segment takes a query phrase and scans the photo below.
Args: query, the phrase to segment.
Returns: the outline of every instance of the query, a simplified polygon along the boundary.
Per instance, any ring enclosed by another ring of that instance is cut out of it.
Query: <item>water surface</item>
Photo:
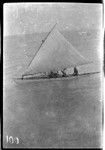
[[[101,118],[101,105],[102,101],[101,97],[101,93],[100,74],[93,74],[95,75],[90,75],[82,77],[76,77],[75,79],[65,80],[60,80],[40,82],[36,82],[17,84],[13,82],[12,83],[5,86],[4,91],[4,133],[3,139],[4,143],[4,147],[58,147],[56,148],[63,147],[101,147],[101,123],[102,125]],[[20,144],[7,144],[6,139],[6,135],[20,138],[19,139]]]

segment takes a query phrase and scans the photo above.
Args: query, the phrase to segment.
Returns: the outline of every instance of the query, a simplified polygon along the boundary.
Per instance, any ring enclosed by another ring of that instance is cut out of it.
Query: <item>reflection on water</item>
[[[4,146],[7,147],[79,147],[99,147],[100,145],[101,112],[100,92],[99,87],[100,89],[100,81],[98,75],[92,75],[94,76],[83,77],[81,78],[77,77],[76,79],[70,80],[51,81],[35,83],[35,82],[31,83],[15,84],[11,87],[5,88],[4,93]],[[12,145],[6,143],[6,135],[16,137],[16,136],[20,139],[20,143],[18,145],[14,144]]]

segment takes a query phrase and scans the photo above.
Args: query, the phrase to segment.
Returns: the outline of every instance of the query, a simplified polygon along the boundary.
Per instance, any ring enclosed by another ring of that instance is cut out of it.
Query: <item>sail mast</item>
[[[57,23],[56,23],[48,34],[44,40],[44,42],[43,41],[35,54],[33,58],[30,62],[28,66],[29,67],[34,58],[40,49],[41,47],[48,37],[55,27]]]

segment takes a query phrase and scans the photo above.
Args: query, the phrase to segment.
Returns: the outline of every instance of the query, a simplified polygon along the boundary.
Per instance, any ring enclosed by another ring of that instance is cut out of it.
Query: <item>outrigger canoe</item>
[[[101,72],[90,72],[92,73],[88,73],[78,74],[78,76],[75,76],[71,75],[67,77],[63,77],[53,78],[37,78],[33,77],[32,79],[32,77],[28,78],[23,78],[25,79],[19,78],[14,78],[12,79],[16,82],[14,83],[20,84],[27,83],[36,82],[40,82],[51,81],[55,81],[66,80],[77,79],[78,78],[90,76]]]
[[[65,68],[74,68],[74,67],[83,65],[91,63],[91,61],[86,59],[86,58],[77,51],[72,45],[56,28],[56,23],[54,26],[43,41],[33,57],[24,73],[22,75],[22,78],[14,78],[15,81],[21,82],[25,82],[44,81],[63,80],[67,80],[73,78],[77,78],[81,76],[90,75],[88,74],[81,74],[77,76],[72,76],[72,75],[65,77],[50,78],[46,77],[45,78],[37,77],[27,77],[26,79],[26,76],[38,74],[46,72],[57,71],[61,70]],[[23,77],[24,75],[25,77],[24,79]]]

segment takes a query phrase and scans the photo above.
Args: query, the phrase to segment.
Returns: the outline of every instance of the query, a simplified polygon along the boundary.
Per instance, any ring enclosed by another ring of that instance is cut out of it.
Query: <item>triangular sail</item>
[[[84,58],[67,40],[64,37],[56,28],[54,28],[42,45],[40,49],[35,56],[25,73],[26,75],[31,74],[33,74],[43,72],[50,72],[51,70],[55,71],[60,70],[64,68],[77,66],[79,65],[83,65],[89,63],[89,61]]]

